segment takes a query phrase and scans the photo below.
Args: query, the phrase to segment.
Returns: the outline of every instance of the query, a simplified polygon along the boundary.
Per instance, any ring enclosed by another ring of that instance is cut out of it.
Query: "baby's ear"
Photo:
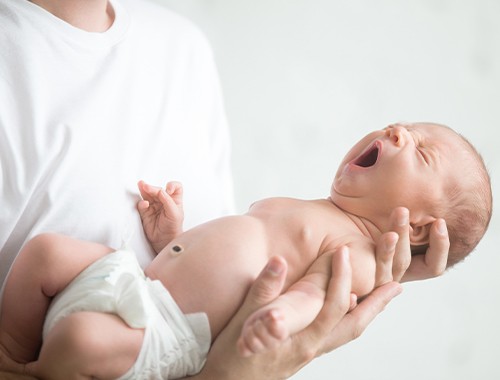
[[[418,222],[410,222],[410,244],[416,246],[425,245],[429,243],[430,228],[435,220],[436,219],[432,217],[428,217]]]

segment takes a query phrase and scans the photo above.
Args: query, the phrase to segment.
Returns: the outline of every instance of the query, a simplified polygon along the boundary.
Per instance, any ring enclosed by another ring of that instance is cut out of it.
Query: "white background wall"
[[[238,211],[244,212],[251,202],[259,198],[278,195],[305,198],[327,197],[332,177],[341,159],[351,145],[366,133],[395,121],[434,121],[447,124],[468,137],[482,153],[491,172],[496,200],[500,197],[500,2],[496,0],[350,0],[157,0],[195,21],[207,35],[213,46],[220,72],[233,139],[233,163]],[[368,329],[360,339],[315,361],[292,379],[445,380],[500,379],[500,288],[498,279],[500,272],[499,210],[497,206],[489,232],[473,255],[462,264],[439,279],[405,285],[405,290]]]

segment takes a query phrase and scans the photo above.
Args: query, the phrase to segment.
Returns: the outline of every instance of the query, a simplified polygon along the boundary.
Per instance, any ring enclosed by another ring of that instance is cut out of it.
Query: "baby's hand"
[[[165,189],[147,184],[143,181],[139,181],[138,186],[139,190],[143,199],[137,203],[137,208],[142,220],[143,228],[148,239],[156,252],[158,253],[174,238],[182,232],[183,219],[184,217],[182,199],[183,191],[181,183],[177,182],[168,182]]]

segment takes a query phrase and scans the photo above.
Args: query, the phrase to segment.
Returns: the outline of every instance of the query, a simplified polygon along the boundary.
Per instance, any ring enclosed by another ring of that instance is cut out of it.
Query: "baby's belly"
[[[269,250],[269,238],[263,224],[260,220],[250,216],[243,215],[222,218],[200,225],[184,233],[170,243],[161,253],[164,258],[160,261],[162,268],[157,269],[157,273],[162,273],[162,280],[184,313],[203,312],[208,314],[213,337],[224,327],[228,320],[238,308],[251,284],[266,264],[270,255]]]
[[[208,265],[208,269],[223,265],[236,269],[240,268],[245,264],[251,265],[256,261],[262,260],[267,261],[269,246],[269,237],[261,220],[250,216],[242,215],[221,218],[205,223],[187,231],[172,241],[166,248],[172,261],[188,260],[192,266],[201,263]]]

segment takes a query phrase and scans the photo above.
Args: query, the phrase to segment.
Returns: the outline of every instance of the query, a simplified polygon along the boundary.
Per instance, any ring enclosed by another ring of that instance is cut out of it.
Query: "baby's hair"
[[[465,137],[448,127],[443,126],[451,131],[459,137],[466,152],[471,159],[469,167],[470,172],[465,172],[463,178],[469,177],[470,179],[466,185],[459,184],[455,184],[448,189],[447,194],[448,199],[445,219],[447,224],[450,242],[450,246],[447,267],[450,267],[460,262],[472,252],[485,234],[491,219],[493,202],[490,177],[482,156],[472,144]]]

